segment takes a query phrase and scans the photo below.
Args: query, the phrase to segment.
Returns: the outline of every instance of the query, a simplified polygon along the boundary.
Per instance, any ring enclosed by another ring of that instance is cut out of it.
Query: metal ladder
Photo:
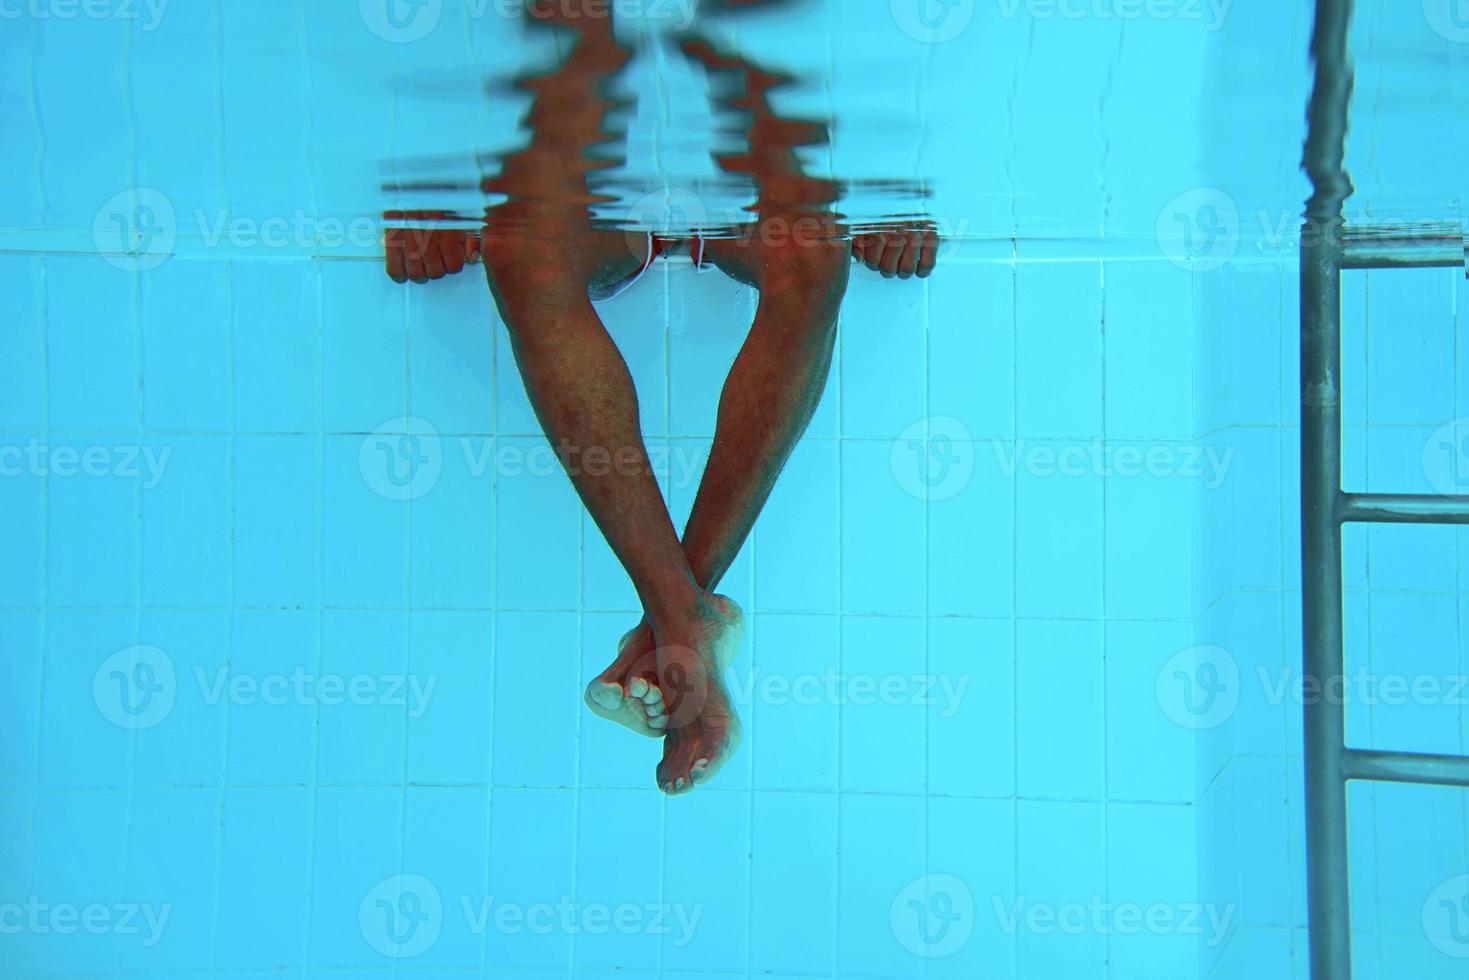
[[[1469,248],[1461,224],[1413,233],[1345,225],[1342,208],[1353,188],[1344,168],[1346,129],[1354,72],[1346,49],[1353,0],[1318,0],[1312,50],[1316,68],[1304,165],[1314,185],[1301,242],[1301,390],[1303,627],[1305,679],[1319,683],[1344,677],[1342,525],[1355,523],[1469,524],[1469,496],[1346,493],[1342,490],[1340,365],[1341,357],[1341,276],[1342,270],[1467,267]],[[1308,920],[1311,980],[1351,980],[1346,788],[1349,779],[1469,787],[1469,757],[1348,749],[1345,740],[1345,704],[1317,697],[1304,706]]]

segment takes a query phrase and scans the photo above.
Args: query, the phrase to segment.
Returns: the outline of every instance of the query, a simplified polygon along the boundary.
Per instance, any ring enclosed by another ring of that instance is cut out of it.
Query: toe
[[[639,699],[643,699],[646,695],[650,687],[646,679],[640,677],[632,679],[628,684],[627,689],[627,694],[631,697]]]
[[[607,710],[615,710],[623,704],[625,696],[621,686],[612,682],[598,680],[592,682],[588,689],[589,698]]]

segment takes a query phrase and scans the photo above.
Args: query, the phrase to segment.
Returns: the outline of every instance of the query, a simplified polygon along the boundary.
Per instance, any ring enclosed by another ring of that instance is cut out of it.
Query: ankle
[[[678,635],[707,617],[711,597],[691,578],[685,578],[660,590],[654,595],[643,598],[644,620],[656,637]]]

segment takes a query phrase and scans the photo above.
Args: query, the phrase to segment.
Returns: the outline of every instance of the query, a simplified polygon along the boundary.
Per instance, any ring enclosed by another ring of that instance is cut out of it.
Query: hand
[[[852,241],[852,257],[887,278],[909,279],[916,274],[920,278],[927,278],[935,267],[940,239],[931,224],[922,223],[908,226],[895,225],[855,234]]]
[[[397,283],[412,282],[421,284],[461,272],[466,264],[477,264],[481,258],[481,242],[479,236],[459,229],[393,228],[385,231],[384,241],[387,275]]]

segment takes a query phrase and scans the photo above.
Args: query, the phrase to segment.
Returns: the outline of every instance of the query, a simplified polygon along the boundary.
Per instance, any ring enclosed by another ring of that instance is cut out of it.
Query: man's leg
[[[817,406],[830,367],[838,310],[847,281],[850,247],[830,210],[838,189],[831,181],[808,179],[802,172],[795,149],[826,139],[822,125],[776,117],[766,95],[785,80],[700,41],[686,41],[682,50],[721,78],[721,100],[730,113],[748,116],[748,152],[715,156],[720,170],[754,181],[757,220],[742,239],[708,241],[705,256],[732,277],[761,291],[753,327],[723,388],[714,442],[683,540],[692,573],[705,588],[721,579],[748,535],[782,468]],[[588,699],[612,704],[657,683],[647,666],[654,638],[645,621],[624,637],[615,662],[589,686]],[[648,717],[645,731],[668,730],[663,765],[678,768],[689,751],[664,718]]]
[[[763,289],[749,335],[734,363],[721,394],[714,440],[682,541],[695,578],[708,589],[720,581],[742,547],[795,446],[811,421],[828,379],[836,337],[839,306],[846,287],[849,262],[846,242],[836,241],[798,247],[790,266],[798,267]]]
[[[642,605],[655,647],[652,658],[654,704],[644,705],[676,732],[683,752],[676,763],[659,766],[657,782],[668,793],[682,792],[712,777],[737,747],[741,730],[721,673],[741,640],[741,613],[735,604],[701,588],[689,566],[651,468],[642,439],[635,390],[624,360],[586,297],[585,282],[594,273],[579,260],[599,233],[589,232],[575,245],[550,238],[538,242],[486,240],[486,267],[530,401],[553,448],[557,450],[580,497],[631,578]],[[625,250],[620,236],[609,236],[609,251]]]
[[[758,268],[750,268],[749,242],[709,242],[707,256],[742,281],[760,281],[761,295],[752,327],[723,387],[713,444],[681,543],[692,574],[701,588],[712,592],[742,547],[784,466],[816,410],[830,372],[839,309],[850,267],[849,248],[844,241],[820,238],[763,250]],[[653,654],[656,639],[646,619],[623,638],[615,661],[589,685],[588,697],[606,705],[625,704],[628,712],[615,720],[655,735],[666,730],[665,765],[677,769],[692,749],[658,712],[638,717],[639,698],[658,697]],[[785,229],[783,219],[772,223]]]

